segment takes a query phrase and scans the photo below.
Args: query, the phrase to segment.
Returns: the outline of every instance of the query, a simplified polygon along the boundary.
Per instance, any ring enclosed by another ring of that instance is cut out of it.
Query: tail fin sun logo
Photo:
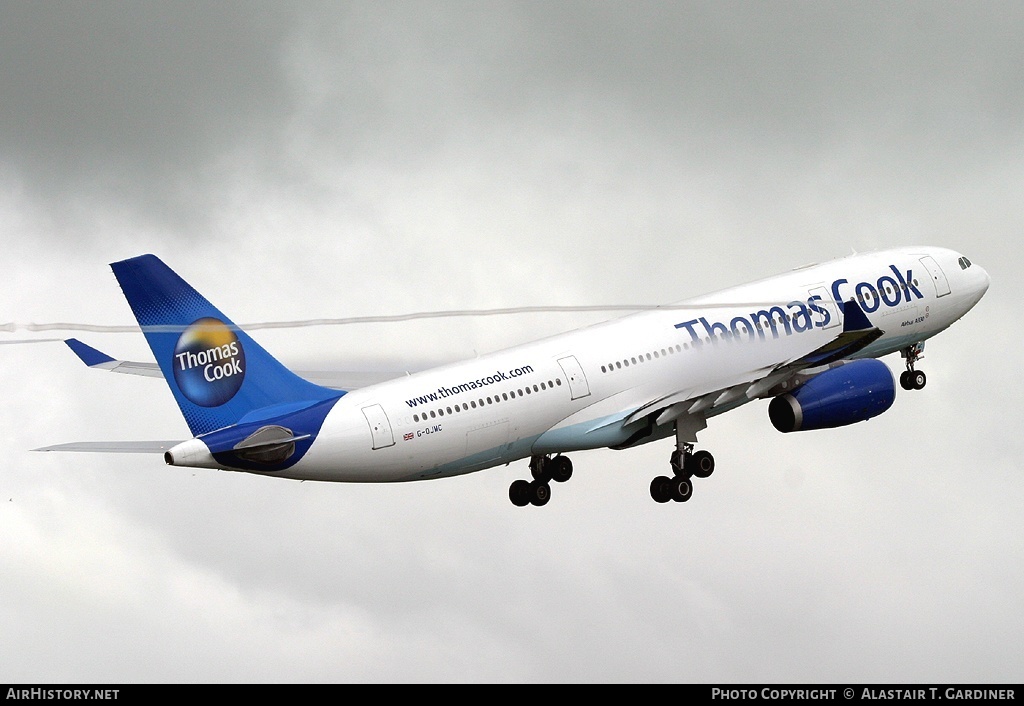
[[[210,317],[196,320],[181,334],[175,346],[172,365],[175,380],[179,389],[188,400],[202,407],[217,407],[229,401],[241,387],[245,373],[245,357],[243,349],[235,333],[223,321]]]

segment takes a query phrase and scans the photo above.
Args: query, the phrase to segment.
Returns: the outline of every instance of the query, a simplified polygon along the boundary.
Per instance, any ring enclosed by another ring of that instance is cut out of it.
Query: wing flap
[[[882,336],[884,332],[872,325],[856,301],[842,303],[844,314],[844,324],[841,332],[809,351],[800,352],[756,369],[733,373],[726,378],[675,392],[641,406],[623,419],[626,425],[652,414],[658,414],[654,421],[659,425],[669,423],[687,415],[705,417],[765,395],[782,383],[806,369],[826,365],[850,357]]]
[[[661,424],[671,422],[686,414],[709,416],[715,407],[731,403],[743,398],[746,390],[771,373],[771,370],[759,369],[738,374],[727,380],[718,380],[699,387],[693,387],[670,394],[641,406],[626,418],[624,423],[629,424],[651,414],[659,413],[656,423]]]

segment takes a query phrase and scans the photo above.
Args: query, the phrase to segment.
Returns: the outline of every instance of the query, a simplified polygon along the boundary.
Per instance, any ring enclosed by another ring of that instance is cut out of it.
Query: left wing
[[[90,368],[140,376],[163,378],[163,374],[156,363],[120,360],[114,358],[74,338],[64,340],[71,350]],[[334,389],[349,391],[394,379],[403,376],[406,371],[307,371],[295,370],[295,374],[317,385]]]
[[[162,453],[181,443],[181,439],[171,441],[147,441],[75,442],[55,445],[34,449],[34,451],[60,451],[118,453]]]
[[[163,374],[156,363],[118,360],[74,338],[64,340],[69,348],[90,368],[147,377],[163,378]],[[184,440],[158,440],[154,441],[96,441],[65,443],[33,449],[37,451],[124,453],[165,453]],[[397,378],[406,373],[393,371],[372,372],[358,371],[345,372],[293,371],[298,375],[313,383],[326,387],[347,391]],[[259,453],[276,447],[283,443],[293,442],[299,438],[287,439],[274,438],[247,443],[244,449],[247,453]]]

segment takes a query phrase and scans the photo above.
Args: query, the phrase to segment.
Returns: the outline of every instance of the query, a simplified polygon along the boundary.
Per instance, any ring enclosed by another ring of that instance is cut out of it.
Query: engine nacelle
[[[893,374],[885,363],[874,359],[863,359],[849,362],[816,375],[793,392],[775,397],[769,405],[769,416],[775,428],[782,432],[840,427],[869,419],[888,410],[895,400],[896,389]]]

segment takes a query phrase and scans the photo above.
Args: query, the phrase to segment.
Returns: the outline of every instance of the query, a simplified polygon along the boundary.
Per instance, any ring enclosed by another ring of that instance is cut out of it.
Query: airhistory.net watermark
[[[117,700],[119,689],[70,689],[48,688],[7,688],[5,698],[9,700],[68,700],[72,701],[93,700]]]

